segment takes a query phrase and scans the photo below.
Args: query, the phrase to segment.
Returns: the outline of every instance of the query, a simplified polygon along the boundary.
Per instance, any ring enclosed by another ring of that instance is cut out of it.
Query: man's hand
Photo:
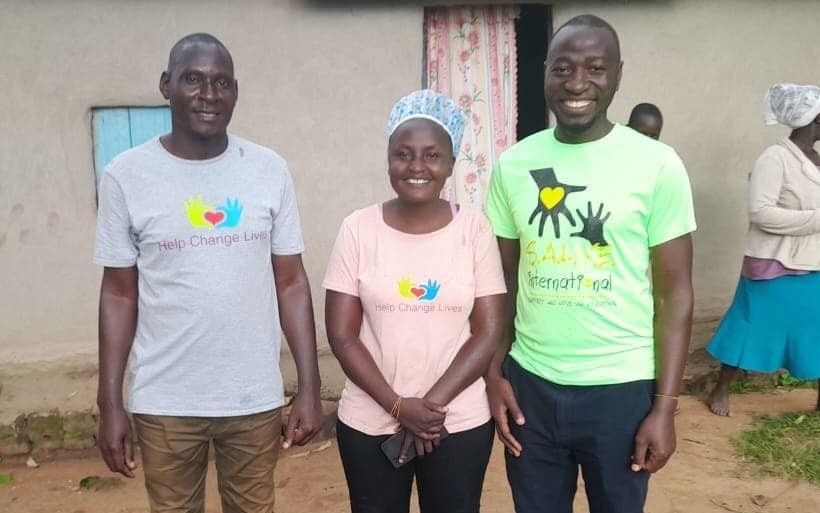
[[[123,406],[122,396],[123,380],[127,360],[133,342],[137,321],[138,283],[138,272],[136,266],[124,268],[104,267],[101,287],[99,313],[99,369],[97,402],[100,413],[100,419],[97,443],[103,458],[109,468],[128,477],[134,477],[133,471],[137,466],[133,458],[133,446],[130,423]]]
[[[126,413],[122,408],[111,411],[101,410],[97,444],[104,460],[110,470],[131,478],[135,477],[134,470],[138,467],[133,457],[133,445],[130,424]]]
[[[674,411],[676,403],[670,402],[665,408],[658,408],[654,407],[640,425],[635,438],[635,447],[632,459],[631,469],[635,472],[643,470],[652,473],[656,472],[664,466],[676,449],[676,439],[674,421]]]
[[[302,446],[312,439],[322,428],[323,416],[321,401],[317,394],[299,393],[295,397],[284,433],[283,449],[287,449],[293,445]]]
[[[522,446],[518,440],[512,435],[509,424],[510,420],[522,427],[525,423],[525,418],[515,398],[511,384],[508,380],[500,376],[486,378],[488,399],[492,416],[495,420],[496,430],[499,438],[504,444],[509,452],[517,457],[521,454]]]

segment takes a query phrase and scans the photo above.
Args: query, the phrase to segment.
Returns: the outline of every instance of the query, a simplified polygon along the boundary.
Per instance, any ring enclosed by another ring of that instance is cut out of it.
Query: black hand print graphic
[[[603,228],[604,224],[610,216],[611,212],[608,212],[602,217],[604,205],[602,202],[594,216],[591,202],[588,202],[588,209],[587,216],[583,215],[580,210],[576,209],[577,214],[582,223],[582,229],[576,233],[572,233],[571,236],[576,237],[581,237],[587,240],[593,245],[597,244],[601,246],[607,246],[608,244],[603,235]]]
[[[560,226],[559,215],[563,214],[573,228],[576,224],[566,204],[566,199],[569,194],[585,190],[587,186],[578,186],[562,183],[558,181],[553,168],[530,170],[531,176],[539,188],[539,192],[536,206],[530,216],[528,224],[532,225],[539,216],[538,235],[542,238],[547,218],[551,218],[555,237],[560,239]]]

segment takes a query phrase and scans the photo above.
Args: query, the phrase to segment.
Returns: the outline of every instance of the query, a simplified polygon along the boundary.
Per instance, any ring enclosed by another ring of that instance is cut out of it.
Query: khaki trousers
[[[223,513],[274,513],[274,484],[273,475],[281,442],[282,416],[281,409],[239,417],[179,417],[136,414],[134,418],[142,459],[151,513],[204,513],[205,479],[208,463],[209,444],[213,441],[218,485]]]

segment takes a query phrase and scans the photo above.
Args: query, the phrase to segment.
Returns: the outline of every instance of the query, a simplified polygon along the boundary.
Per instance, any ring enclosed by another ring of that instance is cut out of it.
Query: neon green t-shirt
[[[520,240],[520,254],[515,339],[509,353],[524,369],[552,382],[570,385],[612,384],[654,378],[653,303],[649,274],[650,248],[693,231],[696,227],[690,184],[683,164],[673,148],[617,124],[604,138],[584,144],[567,144],[557,141],[551,128],[524,139],[502,154],[494,168],[488,199],[488,213],[497,237]]]

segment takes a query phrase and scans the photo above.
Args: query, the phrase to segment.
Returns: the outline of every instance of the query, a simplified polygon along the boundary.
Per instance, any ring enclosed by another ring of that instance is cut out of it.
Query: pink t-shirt
[[[506,292],[497,244],[488,221],[482,214],[462,209],[445,228],[426,234],[407,234],[391,228],[383,221],[381,205],[374,205],[354,212],[344,220],[333,249],[323,284],[324,288],[360,297],[363,311],[360,339],[395,392],[405,397],[422,397],[445,372],[471,333],[469,319],[476,297]],[[348,379],[343,390],[338,409],[338,418],[347,425],[368,435],[393,434],[398,424],[384,409],[365,392]],[[449,404],[445,425],[449,432],[458,432],[477,427],[490,419],[484,380],[479,379],[468,387]]]

